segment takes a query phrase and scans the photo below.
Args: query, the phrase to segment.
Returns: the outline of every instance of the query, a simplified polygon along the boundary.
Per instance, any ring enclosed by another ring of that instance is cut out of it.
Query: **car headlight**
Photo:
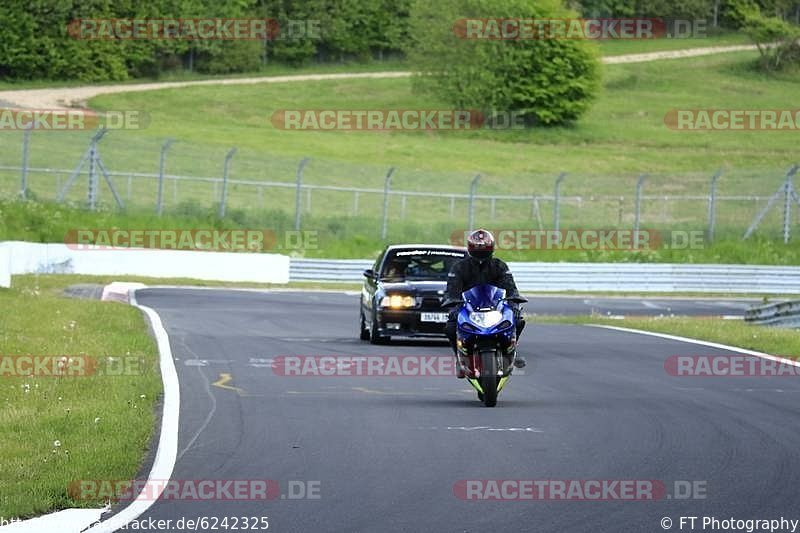
[[[381,307],[396,308],[407,308],[414,307],[416,303],[415,298],[411,296],[395,295],[387,295],[382,298],[380,304]]]
[[[483,328],[489,328],[499,323],[503,318],[502,314],[498,311],[489,311],[487,312],[474,312],[470,313],[469,318],[472,322]]]

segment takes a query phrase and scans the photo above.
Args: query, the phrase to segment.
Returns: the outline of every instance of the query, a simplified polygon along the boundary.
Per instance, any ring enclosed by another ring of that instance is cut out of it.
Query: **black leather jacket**
[[[447,300],[461,300],[463,292],[481,284],[489,284],[497,286],[506,290],[506,297],[517,297],[519,293],[514,281],[513,276],[505,262],[495,257],[481,262],[474,258],[468,257],[454,264],[448,275],[447,292]]]

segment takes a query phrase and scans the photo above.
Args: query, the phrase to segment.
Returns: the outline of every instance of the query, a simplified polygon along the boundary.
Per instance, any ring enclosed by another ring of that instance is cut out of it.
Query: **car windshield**
[[[466,256],[463,252],[448,250],[422,250],[400,250],[391,252],[385,261],[381,273],[381,278],[388,280],[416,280],[445,281],[452,265]]]

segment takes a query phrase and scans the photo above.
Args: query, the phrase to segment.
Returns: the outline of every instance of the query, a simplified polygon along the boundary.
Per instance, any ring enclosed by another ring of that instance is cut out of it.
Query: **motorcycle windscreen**
[[[471,307],[473,311],[484,310],[496,310],[505,295],[505,290],[495,286],[486,284],[474,287],[463,293],[463,297],[466,303]]]

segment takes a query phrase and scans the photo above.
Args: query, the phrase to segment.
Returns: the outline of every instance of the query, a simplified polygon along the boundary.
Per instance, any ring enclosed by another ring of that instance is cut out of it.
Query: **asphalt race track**
[[[663,362],[671,355],[719,355],[725,351],[664,339],[585,326],[529,324],[519,347],[531,362],[523,375],[515,375],[494,409],[482,407],[467,384],[452,377],[285,377],[273,371],[274,358],[284,355],[427,355],[451,357],[445,342],[405,342],[376,347],[357,339],[357,296],[351,294],[150,289],[137,293],[138,302],[158,311],[169,334],[181,387],[179,457],[172,480],[277,480],[284,497],[290,481],[319,482],[319,499],[157,501],[141,519],[269,516],[269,532],[482,532],[503,531],[578,532],[662,531],[661,518],[670,517],[677,532],[679,516],[755,519],[800,518],[797,505],[797,416],[800,411],[800,388],[796,377],[676,377],[666,374]],[[460,480],[661,480],[668,494],[657,501],[464,501],[454,489]],[[677,499],[675,481],[693,481],[706,492],[703,499]],[[713,305],[671,302],[674,307],[708,314]],[[623,305],[610,299],[597,299],[619,307],[650,309],[633,298]],[[580,307],[571,299],[563,309]],[[558,298],[544,302],[557,308]]]

